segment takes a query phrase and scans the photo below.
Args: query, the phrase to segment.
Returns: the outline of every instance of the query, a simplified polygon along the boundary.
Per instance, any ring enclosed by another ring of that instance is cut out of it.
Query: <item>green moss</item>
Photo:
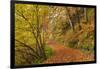
[[[53,51],[50,47],[46,46],[45,47],[45,53],[47,58],[51,56],[53,53]],[[37,58],[34,62],[34,64],[40,64],[45,60],[41,58]]]
[[[53,54],[53,50],[49,47],[46,47],[45,50],[46,56],[47,58],[51,56]]]

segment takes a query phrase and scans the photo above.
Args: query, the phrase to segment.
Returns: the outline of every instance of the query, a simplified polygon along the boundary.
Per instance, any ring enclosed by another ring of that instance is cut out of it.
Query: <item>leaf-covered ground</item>
[[[81,47],[75,46],[77,48],[71,47],[70,48],[69,44],[65,44],[65,45],[54,40],[49,40],[48,43],[47,43],[50,48],[52,48],[53,52],[53,55],[48,58],[48,59],[43,62],[44,64],[47,63],[45,64],[58,63],[62,63],[77,62],[92,61],[94,61],[94,53],[92,49],[92,53],[90,50],[92,48],[91,45],[92,47],[91,42],[95,42],[93,41],[95,40],[90,38],[90,37],[95,35],[92,34],[94,29],[94,25],[93,21],[94,23],[93,19],[94,20],[92,16],[89,22],[90,22],[90,25],[85,25],[85,24],[81,27],[83,27],[82,30],[78,31],[79,32],[74,34],[74,36],[70,31],[69,35],[68,35],[62,39],[67,39],[65,38],[70,39],[66,41],[70,41],[69,40],[73,38],[75,39],[78,39],[79,40],[78,43],[84,44],[84,43],[82,42],[85,42],[85,43],[86,44],[88,44],[90,46],[87,46],[88,47],[89,49],[88,51],[87,48],[86,49],[84,48],[79,48]],[[90,32],[90,35],[86,38],[84,39],[83,35],[88,35]],[[86,42],[84,41],[89,40],[90,42]],[[85,47],[87,47],[86,46],[86,45],[85,45],[83,46]],[[82,51],[83,49],[84,49],[84,51]],[[67,43],[69,42],[65,42]],[[78,45],[77,43],[76,45]],[[67,45],[69,46],[66,46]]]
[[[72,62],[76,62],[89,61],[93,61],[94,59],[94,55],[92,54],[85,54],[82,52],[80,50],[67,47],[64,46],[59,44],[59,43],[56,42],[52,40],[53,41],[49,41],[48,43],[50,48],[52,48],[54,52],[53,55],[43,62],[44,64],[47,63],[45,64],[56,63],[63,63]]]

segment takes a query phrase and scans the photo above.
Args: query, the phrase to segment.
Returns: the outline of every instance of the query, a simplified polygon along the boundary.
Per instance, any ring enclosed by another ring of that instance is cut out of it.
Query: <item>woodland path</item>
[[[54,49],[53,50],[53,55],[43,62],[44,64],[47,63],[45,64],[56,63],[64,63],[73,62],[77,62],[88,61],[86,60],[90,61],[94,59],[93,56],[94,58],[93,54],[85,54],[82,52],[80,50],[67,47],[64,46],[59,44],[54,41],[49,41],[48,43],[50,48]]]

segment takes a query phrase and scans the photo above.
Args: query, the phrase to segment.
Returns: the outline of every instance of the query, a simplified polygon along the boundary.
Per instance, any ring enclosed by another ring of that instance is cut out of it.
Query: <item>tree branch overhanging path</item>
[[[92,61],[94,60],[94,49],[93,51],[94,46],[93,43],[94,39],[93,35],[94,26],[94,22],[92,21],[94,16],[94,10],[93,8],[77,7],[59,6],[46,5],[42,5],[34,4],[36,5],[20,4],[16,4],[15,7],[15,64],[18,65],[34,64],[47,63],[45,64],[52,63],[62,63],[73,62]],[[91,34],[88,34],[89,33]],[[92,46],[89,46],[90,45]]]

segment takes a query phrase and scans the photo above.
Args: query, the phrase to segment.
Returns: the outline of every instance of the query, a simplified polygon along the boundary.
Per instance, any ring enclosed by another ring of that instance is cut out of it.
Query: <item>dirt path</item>
[[[53,55],[43,62],[44,63],[48,64],[53,63],[64,63],[71,62],[75,62],[88,61],[86,60],[90,61],[93,60],[93,55],[87,54],[89,55],[85,54],[84,54],[79,50],[71,48],[68,48],[62,45],[60,45],[53,41],[51,41],[48,43],[53,50],[54,51]]]

